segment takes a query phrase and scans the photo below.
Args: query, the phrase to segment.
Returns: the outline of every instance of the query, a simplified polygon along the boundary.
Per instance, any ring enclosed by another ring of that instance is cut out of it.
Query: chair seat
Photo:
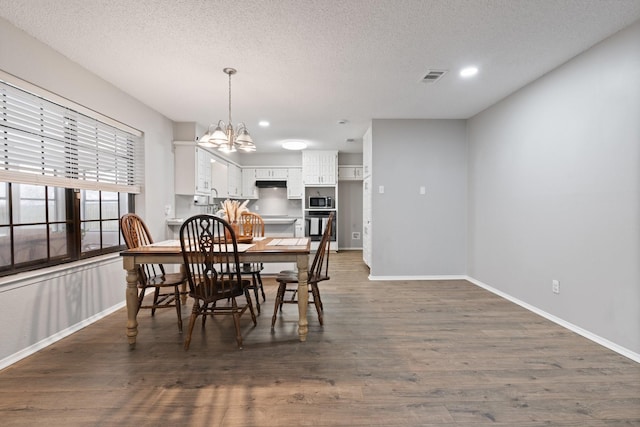
[[[148,279],[146,286],[163,287],[172,286],[176,286],[182,284],[186,279],[186,275],[183,273],[165,273],[167,274],[154,276]]]
[[[206,303],[211,303],[223,299],[241,296],[244,294],[244,289],[251,286],[251,282],[243,279],[242,282],[242,286],[239,286],[236,281],[232,280],[231,282],[225,281],[225,286],[222,286],[223,290],[207,295],[207,292],[202,292],[203,285],[200,283],[196,284],[194,292],[189,292],[189,296],[199,299]]]
[[[284,271],[280,272],[276,278],[276,281],[286,283],[298,283],[298,272]],[[308,278],[308,282],[313,282],[315,283],[330,279],[330,276],[320,276],[315,278],[311,277]]]
[[[245,263],[241,265],[241,273],[246,274],[255,274],[259,273],[264,270],[264,268],[263,264],[259,263]]]

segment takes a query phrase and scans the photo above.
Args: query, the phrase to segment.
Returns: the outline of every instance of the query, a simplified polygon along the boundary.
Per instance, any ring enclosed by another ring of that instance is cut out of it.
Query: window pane
[[[10,232],[9,227],[0,227],[0,267],[6,267],[11,265],[11,249]]]
[[[8,191],[8,183],[2,182],[0,185],[0,224],[4,225],[9,224],[9,220],[8,201],[7,197]]]
[[[129,202],[128,204],[129,198],[129,194],[127,193],[119,193],[120,204],[120,208],[119,217],[127,213],[129,213]]]
[[[47,246],[46,225],[38,225],[36,226],[18,226],[14,228],[14,243],[15,263],[17,264],[31,261],[42,260],[46,260],[47,256]]]
[[[88,222],[81,224],[81,251],[84,252],[100,249],[100,222]]]
[[[93,190],[81,190],[81,220],[96,220],[100,219],[100,206],[99,191]]]
[[[48,200],[49,218],[49,222],[61,222],[66,220],[67,216],[66,210],[65,195],[65,189],[57,187],[48,187]]]
[[[106,192],[102,191],[102,219],[119,219],[118,200],[118,192]]]
[[[62,257],[68,256],[67,235],[67,228],[66,224],[54,224],[50,226],[50,254],[51,258]]]
[[[37,223],[46,222],[46,217],[45,204],[44,200],[45,194],[45,187],[25,184],[13,184],[12,189],[13,211],[13,218],[14,224]]]
[[[103,248],[111,247],[119,245],[119,233],[120,235],[119,227],[119,222],[116,220],[112,221],[103,221]]]

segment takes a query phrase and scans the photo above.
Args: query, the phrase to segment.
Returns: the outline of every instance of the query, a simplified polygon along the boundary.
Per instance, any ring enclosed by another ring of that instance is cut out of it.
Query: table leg
[[[297,257],[298,279],[298,299],[299,325],[298,332],[300,341],[306,341],[308,330],[307,312],[308,302],[308,255],[300,255]]]
[[[137,328],[138,324],[137,320],[138,290],[137,286],[138,282],[137,266],[125,258],[125,268],[127,271],[126,281],[127,279],[126,297],[127,317],[128,315],[127,326],[127,335],[130,348],[134,349],[138,332]]]

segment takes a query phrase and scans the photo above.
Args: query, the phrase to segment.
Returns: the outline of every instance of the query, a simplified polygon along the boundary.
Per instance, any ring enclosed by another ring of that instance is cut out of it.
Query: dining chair
[[[138,271],[138,285],[139,289],[137,312],[141,309],[151,309],[151,315],[155,315],[156,308],[171,308],[175,307],[177,315],[179,332],[182,333],[181,295],[183,285],[186,289],[186,276],[183,272],[177,273],[166,273],[163,264],[140,264]],[[123,215],[120,219],[120,228],[128,249],[136,248],[153,244],[153,239],[145,222],[136,214],[130,213]],[[146,289],[154,288],[153,300],[151,304],[144,304],[144,300]]]
[[[254,326],[257,324],[249,291],[250,281],[242,279],[240,267],[236,234],[230,224],[220,217],[208,214],[200,214],[188,218],[180,228],[179,236],[189,288],[189,294],[194,300],[192,312],[190,317],[187,336],[184,345],[186,351],[189,347],[195,322],[198,316],[202,316],[202,326],[205,326],[207,316],[224,315],[231,315],[234,321],[237,345],[242,349],[242,336],[240,326],[240,317],[249,309]],[[244,295],[245,303],[239,303],[237,298]],[[230,240],[225,236],[231,236]]]
[[[242,274],[251,275],[251,282],[250,289],[253,289],[258,313],[259,315],[261,310],[259,300],[259,290],[265,303],[266,297],[264,290],[261,276],[261,272],[264,268],[263,263],[243,263],[241,267]],[[264,237],[265,227],[263,218],[258,214],[251,212],[243,212],[240,217],[240,231],[243,236]]]
[[[308,290],[312,297],[309,303],[313,303],[317,312],[319,323],[323,326],[323,306],[318,285],[319,282],[331,279],[328,272],[329,264],[329,258],[334,212],[331,212],[329,217],[318,248],[308,272]],[[274,328],[277,317],[278,310],[282,311],[283,304],[297,304],[297,295],[298,271],[287,270],[279,273],[276,279],[279,285],[276,296],[271,328]],[[291,293],[291,297],[286,298],[286,293]]]

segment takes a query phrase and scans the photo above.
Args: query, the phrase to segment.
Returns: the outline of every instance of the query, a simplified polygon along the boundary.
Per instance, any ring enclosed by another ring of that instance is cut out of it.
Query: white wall
[[[137,211],[143,215],[154,235],[164,236],[165,228],[164,205],[173,203],[173,184],[172,123],[166,118],[29,36],[0,18],[0,68],[4,71],[144,132],[146,169],[144,193],[136,199]],[[117,254],[110,257],[115,262],[101,262],[79,263],[55,270],[50,274],[33,279],[33,274],[26,274],[0,279],[0,304],[3,308],[0,323],[7,326],[0,337],[0,367],[15,354],[25,355],[47,336],[66,333],[89,318],[107,312],[125,300],[125,274]],[[75,281],[69,282],[71,273],[81,268],[83,274],[73,275]]]
[[[371,274],[372,278],[409,276],[417,277],[464,275],[466,271],[467,183],[467,161],[466,124],[464,120],[372,120],[373,173],[372,220],[374,241]],[[426,195],[419,195],[419,186],[425,186]],[[379,186],[384,186],[384,194],[379,193]]]
[[[489,109],[469,120],[469,275],[515,298],[638,354],[640,347],[640,22],[591,49]],[[552,279],[560,280],[560,295],[552,294]]]

